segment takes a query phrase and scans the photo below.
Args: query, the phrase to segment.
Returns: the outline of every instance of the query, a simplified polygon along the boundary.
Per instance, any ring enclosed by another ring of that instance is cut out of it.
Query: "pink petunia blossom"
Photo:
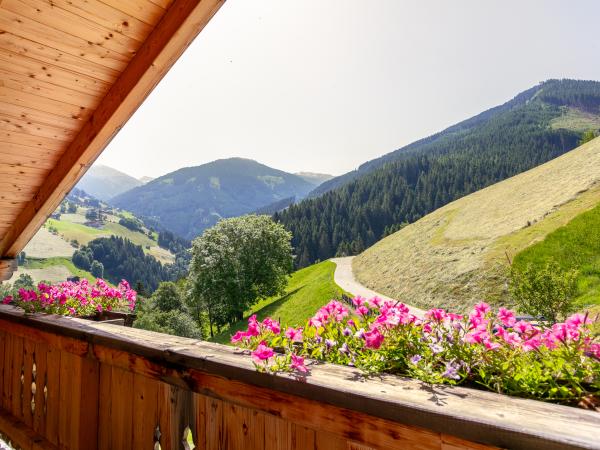
[[[256,363],[260,363],[274,356],[274,352],[272,348],[268,347],[263,341],[257,347],[251,354],[252,358]]]
[[[291,361],[290,368],[299,372],[305,373],[309,371],[305,365],[305,361],[304,358],[294,354],[292,354],[291,357]]]
[[[366,306],[362,305],[355,309],[356,314],[360,316],[364,316],[368,314],[369,313],[369,309]]]
[[[240,342],[244,340],[248,337],[247,332],[239,331],[237,331],[231,338],[231,343],[236,343]]]
[[[290,327],[285,331],[285,336],[293,342],[302,342],[303,338],[303,332],[302,328],[294,329],[296,328]]]
[[[516,317],[514,312],[500,306],[497,316],[504,326],[511,327],[516,323]]]
[[[365,345],[367,348],[374,349],[379,349],[384,341],[384,337],[377,328],[365,333],[364,332]]]

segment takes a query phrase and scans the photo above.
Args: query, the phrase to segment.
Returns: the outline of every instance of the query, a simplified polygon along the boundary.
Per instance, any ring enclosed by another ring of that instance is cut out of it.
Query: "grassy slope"
[[[520,252],[515,258],[513,264],[517,267],[523,268],[530,264],[540,267],[544,265],[548,260],[553,259],[565,270],[575,269],[579,270],[577,303],[580,310],[592,306],[600,305],[600,204],[594,208],[577,216],[566,225],[559,228],[551,233],[542,241]]]
[[[567,129],[582,132],[591,129],[600,129],[600,117],[596,115],[574,108],[565,108],[565,114],[551,121],[551,127],[554,129]]]
[[[595,207],[600,201],[600,137],[556,159],[529,171],[472,194],[443,207],[377,243],[354,260],[355,275],[365,285],[375,290],[423,308],[438,306],[463,311],[479,300],[485,299],[497,304],[507,303],[506,277],[507,261],[506,254],[512,256],[540,240],[581,213]]]
[[[294,273],[290,278],[285,296],[265,299],[252,308],[247,315],[256,313],[259,319],[269,316],[281,321],[282,325],[296,326],[302,324],[322,306],[333,298],[339,298],[343,291],[334,283],[333,276],[335,269],[335,263],[328,261],[307,267]],[[248,322],[244,320],[218,335],[212,340],[221,343],[228,343],[231,335],[237,331],[246,328]]]
[[[143,247],[145,253],[149,254],[165,265],[174,261],[174,256],[167,250],[158,247],[157,243],[158,235],[154,232],[154,240],[145,234],[133,231],[117,223],[119,217],[109,215],[109,221],[101,228],[95,228],[84,225],[86,209],[79,207],[77,214],[61,214],[61,220],[48,219],[44,227],[36,235],[24,250],[28,256],[26,266],[22,268],[12,277],[13,282],[20,273],[29,273],[37,283],[42,280],[55,282],[62,281],[69,276],[77,276],[94,280],[90,273],[79,269],[74,266],[70,258],[74,250],[68,243],[76,239],[80,245],[85,245],[94,239],[113,235],[127,238],[135,244]],[[50,226],[56,228],[58,235],[51,235],[48,230]],[[130,213],[121,211],[121,217],[135,217]]]
[[[50,258],[40,259],[28,258],[25,265],[19,268],[10,281],[14,282],[21,273],[26,273],[32,276],[36,283],[43,280],[53,282],[65,281],[68,276],[78,276],[83,279],[86,278],[91,281],[95,281],[95,278],[89,272],[76,268],[70,259],[65,257],[52,257]]]

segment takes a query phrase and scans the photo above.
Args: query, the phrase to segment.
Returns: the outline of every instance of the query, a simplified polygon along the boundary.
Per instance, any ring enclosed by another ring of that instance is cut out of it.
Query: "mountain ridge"
[[[75,187],[86,192],[100,200],[107,201],[116,196],[131,189],[141,185],[143,182],[121,171],[105,165],[99,164],[93,164]]]
[[[303,267],[319,260],[359,253],[387,235],[456,199],[546,162],[577,147],[586,130],[598,131],[600,120],[600,82],[575,80],[549,80],[524,91],[507,102],[448,128],[442,132],[416,142],[361,166],[364,172],[347,174],[353,180],[345,181],[343,176],[325,183],[311,193],[310,197],[274,215],[275,220],[282,222],[294,236],[293,245],[297,252],[297,267]],[[326,191],[335,182],[343,182],[340,186]],[[314,198],[316,190],[326,190]]]
[[[299,176],[270,167],[250,159],[236,157],[219,159],[199,166],[181,168],[117,196],[111,202],[116,206],[133,212],[137,215],[155,220],[166,228],[188,239],[193,238],[205,229],[213,225],[222,217],[230,217],[250,213],[271,204],[289,197],[303,198],[314,188],[314,184],[309,183]]]

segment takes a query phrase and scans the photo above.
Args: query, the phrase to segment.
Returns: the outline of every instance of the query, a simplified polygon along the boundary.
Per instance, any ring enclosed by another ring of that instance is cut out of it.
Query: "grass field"
[[[102,237],[107,237],[113,235],[129,239],[135,244],[143,247],[145,253],[149,254],[164,264],[174,262],[174,255],[167,250],[162,249],[157,246],[157,233],[153,234],[154,240],[142,232],[133,231],[125,227],[114,221],[108,221],[100,228],[94,228],[83,224],[81,218],[85,219],[85,215],[79,214],[61,214],[61,220],[48,219],[45,226],[46,230],[50,227],[55,227],[59,234],[52,239],[42,239],[46,245],[42,250],[38,244],[32,256],[41,257],[64,256],[69,256],[65,252],[69,242],[75,240],[81,245],[86,245],[92,240]],[[111,216],[114,220],[118,220],[118,218]],[[129,217],[131,214],[123,214]],[[39,233],[45,233],[41,229]],[[32,241],[36,240],[35,236]]]
[[[567,224],[548,234],[544,240],[520,252],[514,259],[514,267],[523,268],[530,264],[536,267],[542,267],[550,260],[555,260],[563,270],[577,269],[579,273],[578,282],[578,296],[576,301],[580,310],[593,306],[600,305],[600,204],[591,210],[577,216]]]
[[[343,291],[334,283],[333,276],[336,265],[330,261],[326,261],[308,267],[293,273],[290,279],[284,296],[265,299],[248,311],[247,316],[256,313],[261,320],[268,316],[279,320],[283,326],[293,326],[302,325],[322,306],[333,298],[340,298]],[[221,343],[229,343],[230,336],[237,331],[247,327],[247,319],[236,324],[215,337],[213,341]]]
[[[355,275],[360,282],[374,290],[422,308],[443,307],[463,312],[478,301],[485,300],[497,305],[510,304],[507,287],[508,260],[524,249],[544,239],[547,235],[600,203],[600,137],[564,155],[538,167],[462,198],[439,209],[379,242],[354,259],[353,266]]]
[[[564,108],[565,110],[563,115],[552,120],[550,126],[554,129],[567,129],[580,132],[590,130],[596,130],[600,129],[600,116],[593,114],[574,108]]]
[[[100,229],[93,228],[80,223],[75,223],[62,220],[48,219],[45,226],[48,228],[52,227],[56,229],[61,237],[68,242],[75,240],[81,245],[86,245],[90,241],[106,234]]]
[[[67,277],[76,276],[87,279],[95,282],[95,278],[88,272],[75,267],[70,258],[60,257],[53,257],[44,259],[28,258],[24,266],[20,266],[17,272],[13,276],[9,282],[14,282],[21,273],[26,273],[32,276],[34,282],[47,281],[54,283],[65,281]]]

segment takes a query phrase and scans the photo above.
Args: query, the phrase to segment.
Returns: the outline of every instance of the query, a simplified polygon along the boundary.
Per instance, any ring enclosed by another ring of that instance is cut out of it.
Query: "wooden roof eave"
[[[96,159],[111,140],[133,114],[193,40],[210,20],[225,0],[175,0],[127,66],[109,90],[98,106],[67,148],[37,191],[9,227],[0,243],[0,280],[9,278],[16,265],[11,261],[25,246]]]

